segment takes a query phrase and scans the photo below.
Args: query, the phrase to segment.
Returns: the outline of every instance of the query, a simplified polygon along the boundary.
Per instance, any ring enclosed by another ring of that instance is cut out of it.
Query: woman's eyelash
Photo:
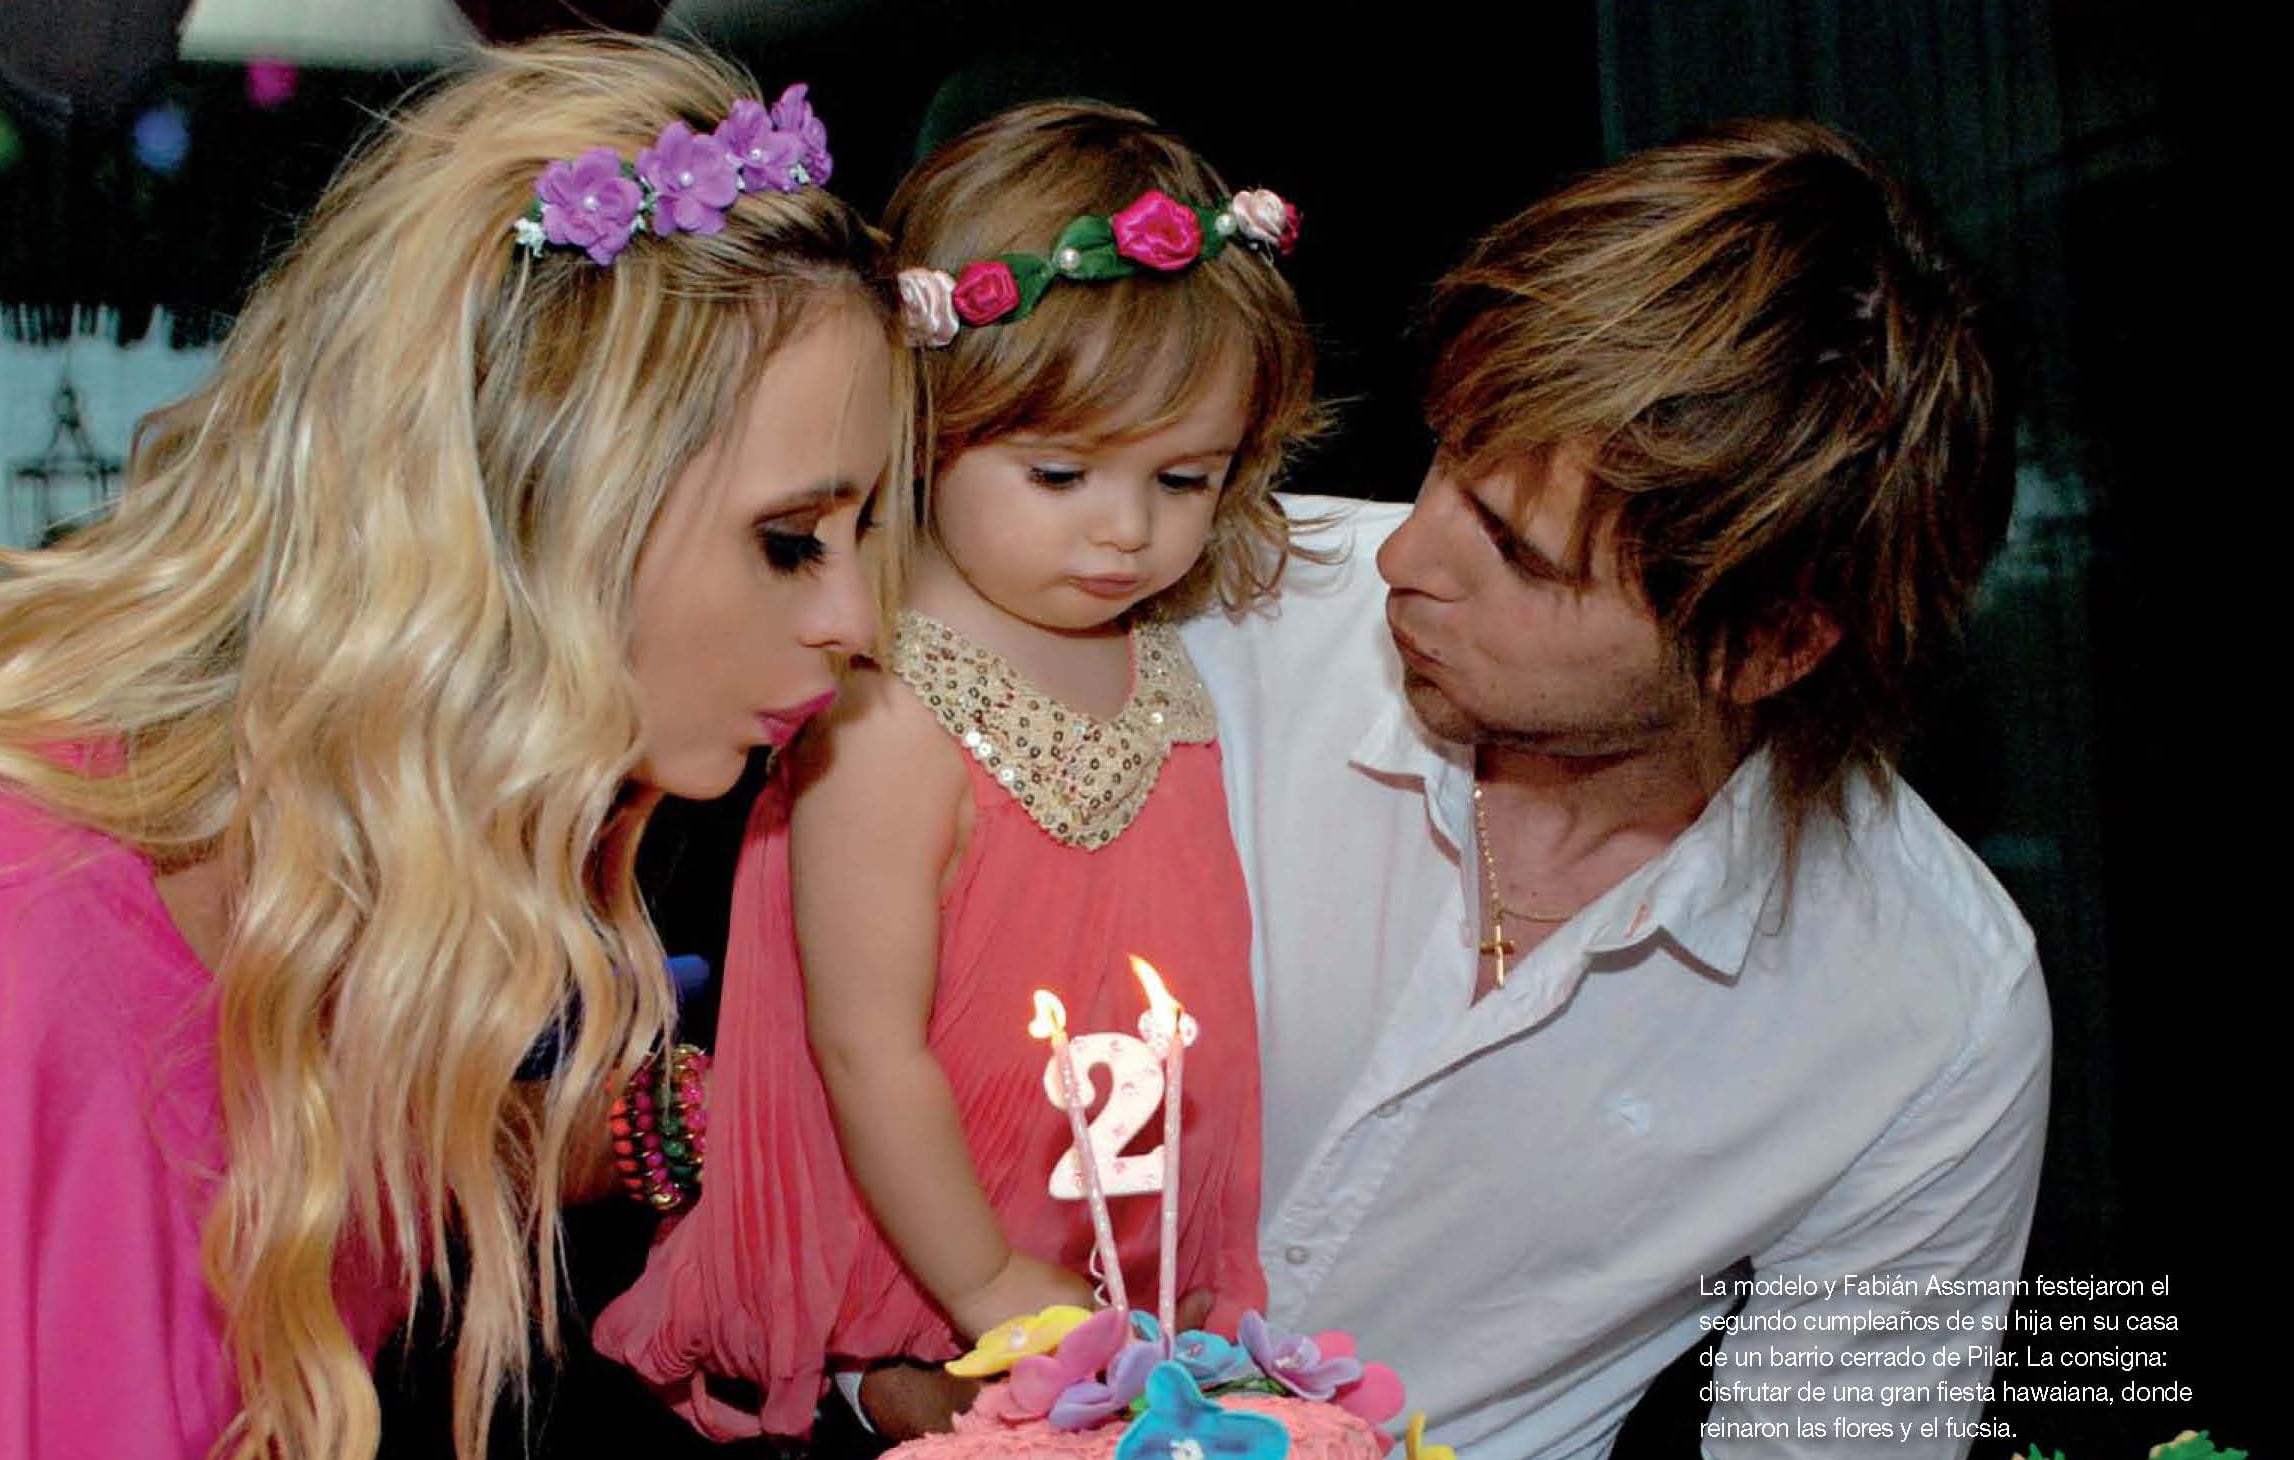
[[[1030,481],[1037,485],[1047,487],[1064,487],[1073,485],[1081,479],[1085,472],[1080,468],[1039,466],[1030,466],[1028,470]]]
[[[826,554],[826,546],[819,536],[809,533],[796,533],[768,526],[758,528],[758,539],[768,565],[777,573],[793,574],[821,561]]]
[[[1158,481],[1165,489],[1177,492],[1186,493],[1204,490],[1212,484],[1212,477],[1207,473],[1165,473],[1159,475]]]

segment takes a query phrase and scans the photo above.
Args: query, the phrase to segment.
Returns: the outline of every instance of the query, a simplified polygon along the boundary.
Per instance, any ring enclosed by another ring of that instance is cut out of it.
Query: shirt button
[[[1375,1114],[1382,1119],[1392,1119],[1402,1114],[1402,1105],[1399,1100],[1386,1102],[1377,1108]]]
[[[1293,1266],[1303,1266],[1311,1260],[1313,1254],[1309,1247],[1302,1245],[1291,1245],[1284,1250],[1285,1261]]]

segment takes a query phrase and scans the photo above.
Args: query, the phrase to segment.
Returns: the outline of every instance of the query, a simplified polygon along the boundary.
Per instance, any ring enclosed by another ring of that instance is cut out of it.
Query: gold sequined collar
[[[1148,798],[1172,744],[1210,742],[1217,737],[1212,703],[1174,629],[1149,623],[1132,630],[1133,680],[1130,697],[1114,718],[1102,721],[1070,708],[1030,683],[1010,662],[926,615],[902,613],[890,667],[914,690],[947,730],[1015,797],[1036,824],[1063,844],[1091,850],[1109,843],[1128,826]]]

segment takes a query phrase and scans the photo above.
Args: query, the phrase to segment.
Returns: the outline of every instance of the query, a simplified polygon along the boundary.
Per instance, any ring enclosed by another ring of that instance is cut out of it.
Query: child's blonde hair
[[[1250,404],[1245,433],[1217,507],[1211,543],[1193,570],[1151,605],[1158,617],[1178,617],[1214,602],[1239,611],[1274,591],[1291,551],[1289,526],[1272,495],[1286,454],[1319,431],[1311,342],[1292,288],[1272,263],[1249,248],[1231,247],[1182,271],[1090,283],[1056,282],[1025,321],[962,331],[948,347],[925,351],[928,460],[936,469],[970,448],[1018,431],[1088,429],[1122,437],[1154,431],[1183,415],[1222,372],[1244,367]],[[902,181],[884,221],[901,264],[956,272],[967,262],[1009,252],[1046,253],[1062,228],[1078,215],[1113,215],[1151,187],[1193,207],[1217,206],[1233,191],[1197,153],[1143,114],[1098,103],[1050,101],[1007,110],[934,151]]]
[[[675,119],[706,130],[755,87],[722,64],[666,45],[588,37],[493,53],[408,109],[343,170],[290,253],[254,292],[207,386],[142,422],[129,486],[115,512],[49,552],[0,554],[0,781],[172,868],[218,858],[237,890],[216,980],[227,1169],[206,1232],[207,1273],[226,1316],[244,1411],[217,1449],[234,1457],[373,1455],[378,1443],[378,1399],[331,1291],[343,1243],[369,1243],[411,1299],[427,1274],[456,1299],[455,1447],[479,1456],[500,1385],[522,1375],[534,1325],[555,1339],[558,1190],[578,1132],[604,1115],[598,1095],[660,1040],[673,1010],[660,952],[630,874],[648,798],[623,789],[640,755],[640,708],[628,662],[635,562],[658,508],[686,463],[735,421],[771,353],[843,300],[872,311],[894,338],[896,297],[877,237],[820,189],[741,196],[716,235],[638,236],[609,269],[562,248],[529,261],[510,236],[546,164],[607,146],[631,159]],[[523,1100],[513,1075],[540,1034],[564,1022],[566,1053],[544,1100]],[[58,762],[53,745],[120,746],[117,773],[89,775]],[[911,517],[904,427],[885,518],[894,533]],[[894,410],[913,416],[908,366],[899,365]]]

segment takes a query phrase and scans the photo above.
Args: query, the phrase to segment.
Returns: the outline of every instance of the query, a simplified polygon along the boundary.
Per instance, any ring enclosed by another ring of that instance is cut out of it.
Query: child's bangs
[[[1191,288],[1181,279],[1139,278],[1092,286],[1055,289],[1022,328],[981,330],[958,344],[972,347],[942,381],[938,434],[944,454],[1015,432],[1080,435],[1100,440],[1147,435],[1179,419],[1240,368],[1246,388],[1257,388],[1270,347],[1248,312],[1239,310],[1223,290]]]

